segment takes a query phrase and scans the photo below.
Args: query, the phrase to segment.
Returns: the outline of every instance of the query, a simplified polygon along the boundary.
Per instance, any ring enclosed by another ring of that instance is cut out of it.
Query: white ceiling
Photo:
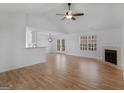
[[[73,3],[71,8],[76,11],[79,12],[84,12],[85,15],[80,17],[76,17],[77,20],[76,21],[66,20],[61,21],[60,19],[62,18],[61,16],[57,16],[56,13],[65,13],[67,10],[67,4],[53,3],[44,3],[40,4],[35,3],[37,4],[0,4],[0,12],[3,13],[1,12],[23,13],[29,14],[29,16],[33,14],[39,16],[38,19],[35,17],[33,17],[35,21],[35,18],[38,20],[34,23],[37,23],[33,26],[39,29],[43,29],[42,28],[46,30],[54,30],[62,32],[62,31],[67,33],[67,32],[71,33],[72,32],[79,32],[86,31],[103,29],[108,28],[121,27],[123,22],[122,21],[123,16],[124,12],[124,4],[103,4],[105,3],[98,4],[100,3],[95,4],[91,3],[87,4],[80,3]],[[42,20],[46,20],[44,21],[42,23]]]
[[[14,12],[19,13],[17,12],[30,13],[39,13],[39,14],[47,11],[58,7],[59,6],[61,5],[58,3],[51,3],[53,4],[43,3],[44,4],[40,3],[0,3],[0,12]]]
[[[85,15],[80,17],[76,17],[77,20],[76,21],[66,20],[63,21],[59,20],[63,17],[59,16],[56,16],[55,18],[55,12],[50,12],[49,10],[50,17],[48,14],[47,19],[49,16],[49,20],[50,20],[56,24],[58,24],[64,27],[66,27],[64,28],[68,30],[66,31],[73,32],[82,32],[83,30],[87,31],[87,30],[91,31],[92,30],[98,30],[108,28],[121,27],[123,22],[122,23],[124,11],[124,4],[74,4],[74,7],[72,6],[73,9],[79,12],[84,12]],[[53,11],[56,11],[56,13],[64,13],[65,11],[62,6]]]

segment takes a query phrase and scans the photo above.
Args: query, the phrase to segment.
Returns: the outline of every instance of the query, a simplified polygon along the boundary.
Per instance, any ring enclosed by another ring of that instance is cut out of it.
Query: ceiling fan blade
[[[64,16],[66,14],[55,14],[57,15]]]
[[[64,17],[60,20],[62,20],[66,19],[66,17]]]
[[[70,10],[71,3],[68,3],[68,9]]]
[[[85,14],[83,13],[76,13],[71,15],[75,16],[83,16]]]
[[[77,19],[73,17],[70,19],[75,20]]]

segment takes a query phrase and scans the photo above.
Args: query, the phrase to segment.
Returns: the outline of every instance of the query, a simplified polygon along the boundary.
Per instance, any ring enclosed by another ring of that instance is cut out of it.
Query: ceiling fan
[[[57,14],[55,15],[64,16],[61,20],[67,19],[76,20],[75,16],[83,16],[85,14],[83,13],[76,13],[76,12],[71,10],[71,3],[68,3],[68,11],[64,14]]]

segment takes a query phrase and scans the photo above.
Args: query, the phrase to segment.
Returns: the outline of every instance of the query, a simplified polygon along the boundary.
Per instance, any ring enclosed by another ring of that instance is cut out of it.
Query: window
[[[96,36],[94,35],[90,35],[92,36],[80,36],[80,50],[87,51],[87,50],[92,51],[96,51],[97,49],[97,43]]]
[[[38,46],[37,45],[37,33],[34,31],[27,30],[26,33],[26,48],[30,48]]]

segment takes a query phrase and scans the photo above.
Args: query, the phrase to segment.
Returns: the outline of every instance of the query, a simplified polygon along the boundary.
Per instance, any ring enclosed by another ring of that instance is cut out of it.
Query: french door
[[[57,42],[57,52],[61,53],[65,53],[65,40],[63,39],[58,39]]]

